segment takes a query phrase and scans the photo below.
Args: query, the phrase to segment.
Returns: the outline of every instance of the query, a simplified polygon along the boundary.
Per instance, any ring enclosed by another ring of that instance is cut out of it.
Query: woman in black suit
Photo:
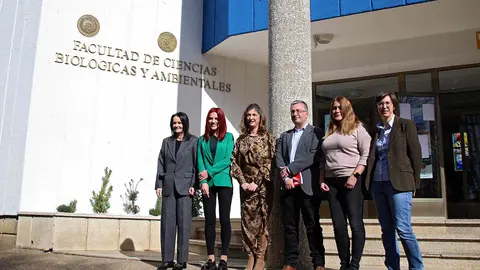
[[[161,241],[161,250],[163,262],[158,269],[163,270],[170,268],[177,269],[187,269],[189,239],[191,228],[192,217],[191,213],[192,203],[192,198],[195,194],[196,172],[197,137],[189,133],[189,122],[188,117],[184,112],[179,112],[171,116],[170,127],[173,134],[163,140],[158,160],[158,163],[155,188],[157,196],[162,198]],[[175,239],[177,228],[178,232],[177,245],[178,243],[177,263],[174,263]]]

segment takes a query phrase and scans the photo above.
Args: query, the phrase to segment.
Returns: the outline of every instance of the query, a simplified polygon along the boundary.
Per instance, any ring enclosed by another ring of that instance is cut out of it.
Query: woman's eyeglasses
[[[388,107],[393,103],[389,102],[379,102],[378,101],[377,106],[380,108],[384,106]]]

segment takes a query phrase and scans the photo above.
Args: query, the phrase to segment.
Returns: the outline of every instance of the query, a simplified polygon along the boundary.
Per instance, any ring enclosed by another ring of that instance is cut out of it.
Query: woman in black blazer
[[[177,269],[187,269],[189,239],[192,220],[191,210],[192,206],[192,198],[195,194],[196,174],[197,137],[189,133],[189,122],[188,117],[184,112],[179,112],[171,116],[170,127],[173,134],[163,140],[158,160],[157,174],[155,187],[157,196],[162,198],[161,239],[161,250],[163,262],[158,269],[163,270],[170,268]],[[175,239],[177,228],[178,232],[177,245],[178,243],[177,263],[174,263]]]

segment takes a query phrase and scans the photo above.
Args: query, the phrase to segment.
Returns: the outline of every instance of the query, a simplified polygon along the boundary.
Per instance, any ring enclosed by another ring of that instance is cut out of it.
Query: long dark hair
[[[258,113],[260,117],[260,121],[258,129],[258,132],[261,133],[266,132],[266,118],[261,109],[259,105],[255,103],[251,103],[253,104],[248,105],[243,114],[243,117],[241,121],[240,128],[241,126],[241,132],[246,135],[249,131],[249,127],[248,123],[247,118],[248,111],[253,110],[254,110]]]
[[[170,124],[170,128],[172,133],[172,136],[175,136],[173,125],[173,120],[175,116],[179,118],[183,126],[183,128],[184,138],[189,139],[190,139],[191,135],[189,132],[189,119],[187,114],[183,112],[177,112],[171,116]]]
[[[211,131],[210,126],[208,122],[209,116],[212,113],[217,113],[218,119],[218,135],[217,137],[219,141],[223,140],[226,134],[227,130],[225,115],[224,111],[220,108],[214,108],[216,107],[212,108],[211,108],[207,114],[205,126],[205,131],[204,135],[205,141],[208,141],[210,137],[211,133]]]

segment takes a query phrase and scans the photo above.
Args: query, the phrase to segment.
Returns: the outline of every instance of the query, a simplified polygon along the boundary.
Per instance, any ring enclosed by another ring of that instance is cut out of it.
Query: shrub
[[[76,211],[77,200],[74,200],[70,202],[69,205],[67,205],[63,204],[57,207],[57,211],[60,212],[71,213],[75,213]]]
[[[107,166],[104,170],[105,175],[102,179],[102,185],[100,190],[98,194],[94,191],[91,192],[93,196],[90,200],[94,213],[107,213],[107,212],[110,207],[109,199],[110,199],[113,188],[111,185],[109,187],[109,180],[112,172],[113,171],[108,169],[108,167]]]
[[[155,208],[153,208],[149,210],[149,214],[153,216],[160,216],[161,214],[162,201],[161,197],[158,197],[155,205]]]
[[[125,199],[124,199],[121,194],[120,196],[123,202],[123,208],[125,212],[125,213],[129,214],[134,213],[132,214],[136,214],[140,212],[140,208],[139,206],[135,204],[138,198],[139,191],[137,189],[138,185],[142,180],[143,182],[143,178],[140,178],[140,179],[135,186],[134,181],[132,178],[129,182],[129,188],[125,183],[126,190],[127,190],[125,194]]]

